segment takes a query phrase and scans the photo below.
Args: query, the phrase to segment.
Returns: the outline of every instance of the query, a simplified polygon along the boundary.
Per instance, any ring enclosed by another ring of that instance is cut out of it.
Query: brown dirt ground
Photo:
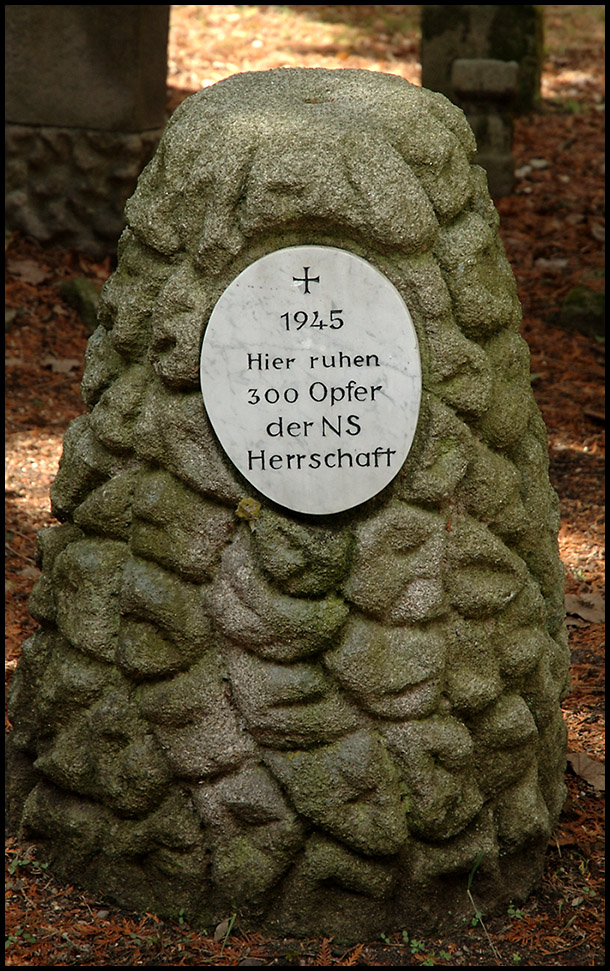
[[[118,965],[302,965],[591,966],[605,963],[603,929],[604,859],[604,552],[605,344],[602,337],[560,328],[557,318],[563,299],[575,285],[604,288],[604,6],[545,5],[546,52],[540,110],[515,122],[514,152],[520,177],[512,195],[498,201],[503,241],[517,280],[524,313],[523,332],[531,347],[533,388],[548,428],[552,481],[559,494],[562,518],[559,549],[566,569],[567,621],[573,658],[571,691],[563,706],[569,733],[568,800],[551,843],[540,887],[525,904],[484,925],[476,921],[442,940],[420,939],[415,926],[398,935],[345,950],[328,941],[272,940],[240,932],[238,924],[196,932],[183,922],[126,913],[103,900],[57,883],[31,848],[9,838],[6,845],[6,964],[27,966]],[[83,411],[79,388],[88,329],[59,293],[61,282],[84,275],[100,287],[114,267],[111,258],[97,263],[82,253],[49,248],[11,233],[6,239],[6,685],[10,684],[23,641],[37,626],[27,611],[27,598],[39,571],[35,561],[35,535],[41,527],[52,524],[48,495],[68,422]],[[233,73],[282,66],[356,67],[398,74],[419,84],[418,6],[236,5],[172,6],[169,53],[168,105],[171,110],[189,93]]]

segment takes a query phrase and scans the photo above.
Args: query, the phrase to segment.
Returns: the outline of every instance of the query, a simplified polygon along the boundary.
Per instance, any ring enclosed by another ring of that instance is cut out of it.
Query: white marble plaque
[[[421,396],[421,368],[417,338],[408,307],[392,283],[378,270],[358,256],[337,248],[314,245],[289,247],[271,253],[249,266],[229,285],[214,308],[206,330],[201,353],[201,385],[206,411],[223,449],[241,473],[260,493],[290,510],[313,515],[332,514],[351,508],[375,496],[395,477],[409,453],[417,425]]]

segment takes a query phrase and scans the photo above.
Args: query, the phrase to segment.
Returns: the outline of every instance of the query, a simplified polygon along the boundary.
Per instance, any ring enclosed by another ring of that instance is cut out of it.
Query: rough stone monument
[[[282,70],[233,76],[192,96],[175,113],[127,208],[117,269],[103,290],[98,328],[89,341],[82,393],[88,412],[70,424],[51,502],[59,524],[39,534],[41,573],[30,602],[41,629],[25,643],[10,697],[8,798],[10,825],[51,861],[55,872],[131,907],[209,924],[230,914],[269,933],[361,940],[394,930],[448,928],[471,915],[468,886],[484,915],[526,898],[540,879],[547,843],[564,801],[565,728],[560,708],[569,672],[556,498],[548,480],[546,430],[532,394],[515,283],[498,236],[498,220],[463,112],[443,97],[393,76],[362,71]]]

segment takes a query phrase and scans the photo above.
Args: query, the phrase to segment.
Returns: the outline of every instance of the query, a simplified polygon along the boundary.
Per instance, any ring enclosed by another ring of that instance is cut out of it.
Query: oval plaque
[[[292,511],[315,515],[331,514],[349,509],[375,496],[394,478],[408,455],[416,431],[421,397],[421,367],[417,338],[409,310],[394,285],[378,270],[359,256],[341,249],[317,245],[288,247],[271,253],[247,267],[222,294],[212,312],[203,341],[201,355],[201,386],[206,411],[221,445],[238,470],[261,494]]]

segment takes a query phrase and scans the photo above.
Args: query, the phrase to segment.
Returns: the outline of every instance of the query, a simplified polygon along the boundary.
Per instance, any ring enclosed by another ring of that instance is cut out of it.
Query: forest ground
[[[570,329],[560,324],[565,299],[577,286],[598,294],[604,290],[604,80],[604,6],[545,5],[545,52],[541,104],[534,114],[516,119],[514,137],[517,181],[512,195],[496,200],[506,252],[515,274],[524,315],[522,332],[531,349],[532,387],[548,428],[551,480],[560,497],[560,554],[566,570],[566,615],[572,655],[572,687],[563,707],[569,733],[568,800],[549,844],[542,882],[526,903],[485,924],[476,919],[440,940],[421,937],[416,926],[345,950],[330,940],[273,940],[241,931],[234,918],[205,933],[191,929],[182,919],[168,922],[150,914],[130,915],[101,898],[58,883],[32,848],[9,838],[6,844],[6,964],[27,966],[382,965],[509,966],[590,966],[604,964],[604,693],[605,339],[586,312]],[[27,598],[39,571],[34,557],[37,530],[52,523],[48,488],[56,473],[66,426],[85,409],[79,396],[85,348],[91,330],[62,295],[61,283],[83,276],[100,288],[114,268],[112,257],[99,262],[78,251],[47,247],[13,233],[6,236],[6,451],[6,615],[5,684],[10,685],[24,639],[37,628],[27,611]],[[168,107],[171,111],[188,94],[235,72],[284,66],[353,67],[398,74],[419,84],[419,6],[173,5],[169,49]]]

